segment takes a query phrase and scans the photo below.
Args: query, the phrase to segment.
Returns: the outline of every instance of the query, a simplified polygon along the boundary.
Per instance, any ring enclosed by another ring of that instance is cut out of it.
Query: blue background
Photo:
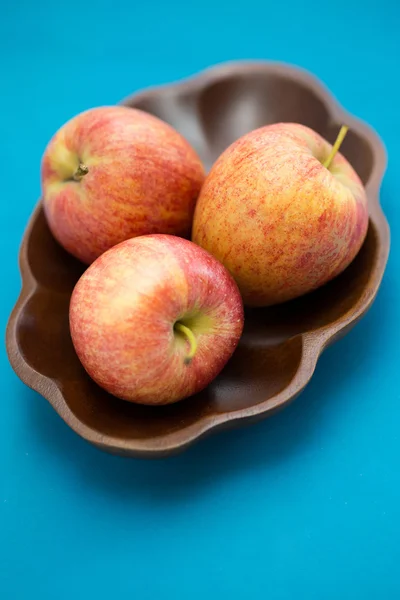
[[[370,313],[348,336],[325,353],[308,388],[294,404],[274,418],[243,430],[220,434],[169,460],[152,462],[123,459],[106,455],[86,444],[66,427],[47,402],[24,386],[10,370],[4,347],[1,352],[0,457],[0,597],[5,600],[22,600],[37,594],[44,600],[96,598],[191,599],[216,597],[325,600],[399,598],[400,474],[399,318],[400,314],[400,227],[399,10],[397,0],[328,2],[289,0],[285,2],[208,0],[201,2],[109,2],[89,0],[74,3],[21,1],[1,3],[0,16],[0,153],[2,228],[0,237],[2,275],[0,303],[3,328],[21,287],[16,258],[24,228],[39,194],[39,162],[47,140],[66,119],[93,105],[114,103],[138,88],[181,78],[224,59],[263,58],[282,60],[306,67],[322,79],[346,108],[372,124],[383,138],[389,152],[389,166],[382,189],[382,203],[392,229],[392,251],[381,291]]]

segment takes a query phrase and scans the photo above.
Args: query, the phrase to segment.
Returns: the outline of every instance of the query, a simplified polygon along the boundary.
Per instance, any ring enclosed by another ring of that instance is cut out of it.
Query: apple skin
[[[45,212],[49,226],[54,236],[65,249],[88,265],[105,251],[125,239],[151,233],[166,233],[190,238],[191,227],[195,205],[205,174],[200,160],[192,147],[176,130],[154,116],[132,108],[116,106],[96,108],[82,113],[65,124],[49,142],[42,159],[42,192]],[[81,162],[88,168],[88,173],[75,182],[73,176]]]
[[[134,238],[115,246],[95,261],[84,273],[73,291],[70,306],[70,327],[73,344],[80,360],[90,377],[110,393],[122,399],[142,404],[157,405],[172,403],[194,394],[206,387],[218,374],[231,356],[237,345],[243,329],[243,303],[236,284],[226,269],[211,255],[188,240],[168,235],[157,234]],[[185,361],[189,351],[189,342],[185,336],[173,329],[177,320],[190,328],[197,340],[197,350],[190,362]]]
[[[238,283],[246,306],[268,306],[295,298],[321,286],[342,272],[356,256],[365,238],[368,226],[367,198],[363,185],[353,168],[340,153],[336,154],[328,170],[322,164],[328,156],[332,146],[313,130],[300,124],[278,123],[255,130],[236,141],[220,156],[207,177],[196,205],[193,228],[192,240],[210,252],[224,264]]]

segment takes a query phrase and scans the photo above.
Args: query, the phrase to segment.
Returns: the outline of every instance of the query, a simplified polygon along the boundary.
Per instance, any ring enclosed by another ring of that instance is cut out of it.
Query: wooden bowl
[[[244,335],[234,356],[219,377],[201,394],[171,406],[153,408],[133,405],[110,396],[91,381],[80,364],[71,343],[68,322],[68,311],[71,292],[84,267],[60,248],[49,233],[40,202],[35,210],[23,240],[20,256],[23,288],[7,327],[7,349],[12,366],[22,380],[45,397],[70,427],[85,439],[106,451],[128,455],[145,457],[166,455],[181,450],[211,431],[264,418],[296,397],[310,380],[322,350],[349,330],[368,310],[379,288],[389,251],[389,229],[379,203],[379,190],[386,163],[385,151],[377,135],[367,126],[345,112],[318,81],[305,72],[285,65],[262,63],[231,63],[208,70],[186,81],[149,90],[130,97],[123,103],[152,113],[170,123],[192,143],[208,168],[223,150],[242,134],[265,124],[281,121],[293,121],[307,124],[333,143],[341,123],[347,123],[351,129],[341,149],[366,185],[369,203],[370,225],[366,240],[358,256],[343,274],[319,290],[289,303],[266,309],[247,310]]]

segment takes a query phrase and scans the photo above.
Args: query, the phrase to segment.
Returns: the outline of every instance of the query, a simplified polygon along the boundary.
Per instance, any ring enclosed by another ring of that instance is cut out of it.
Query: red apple
[[[334,148],[316,132],[300,124],[280,123],[258,129],[246,135],[231,145],[218,159],[204,183],[195,211],[192,239],[219,259],[235,277],[246,305],[265,306],[289,300],[317,288],[342,272],[356,256],[364,240],[368,225],[367,197],[362,182],[348,161],[337,151],[345,132],[344,128]]]
[[[125,241],[106,252],[89,267],[78,282],[73,292],[70,307],[70,326],[73,343],[78,356],[89,375],[102,387],[115,396],[133,402],[153,405],[172,403],[200,391],[214,379],[229,359],[237,345],[243,328],[243,305],[237,286],[225,268],[211,255],[188,240],[167,235],[149,235]]]
[[[55,135],[46,149],[42,164],[42,188],[45,213],[53,235],[68,252],[88,264],[114,245],[128,238],[153,233],[165,233],[189,237],[195,204],[204,178],[203,166],[192,147],[176,130],[154,116],[132,108],[115,106],[92,109],[77,116],[65,124]]]

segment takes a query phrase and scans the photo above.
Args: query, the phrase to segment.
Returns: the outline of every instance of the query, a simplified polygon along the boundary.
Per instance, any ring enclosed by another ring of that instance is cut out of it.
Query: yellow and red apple
[[[114,245],[126,239],[145,234],[162,233],[190,237],[194,208],[204,177],[203,167],[195,151],[185,139],[170,126],[152,115],[127,107],[116,106],[96,108],[80,114],[68,122],[55,134],[45,151],[42,163],[42,190],[45,213],[52,233],[65,249],[83,262],[88,264]]]
[[[236,283],[222,264],[200,247],[185,239],[167,235],[148,235],[125,241],[106,252],[89,267],[78,282],[73,292],[70,307],[70,326],[73,343],[81,363],[93,380],[113,395],[132,402],[154,405],[172,403],[200,391],[216,377],[231,356],[237,345],[243,329],[243,304]]]
[[[300,124],[280,123],[255,130],[233,143],[218,159],[205,181],[195,211],[192,239],[220,260],[235,278],[246,304],[252,306],[267,306],[295,298],[324,284],[344,270],[358,253],[366,235],[368,224],[367,197],[362,183],[350,164],[337,150],[340,138],[334,148],[316,132]]]

